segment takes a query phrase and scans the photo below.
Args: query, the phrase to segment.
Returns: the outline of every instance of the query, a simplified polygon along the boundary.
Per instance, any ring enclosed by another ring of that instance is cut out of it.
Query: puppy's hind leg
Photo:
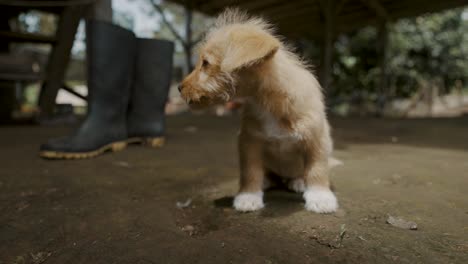
[[[306,188],[304,179],[302,178],[296,178],[288,181],[287,185],[288,189],[293,191],[297,193],[302,193],[304,192]]]
[[[323,158],[315,161],[307,168],[305,172],[306,174],[305,179],[306,189],[303,195],[305,202],[305,208],[310,211],[313,211],[319,213],[331,213],[336,211],[338,207],[338,203],[335,194],[330,190],[329,177],[329,166],[327,158]]]
[[[264,177],[262,186],[262,190],[265,191],[266,191],[271,188],[275,186],[275,183],[268,177]]]
[[[241,173],[240,184],[240,190],[234,199],[233,205],[236,210],[244,212],[255,211],[264,208],[263,197],[263,188],[265,173],[262,160],[262,149],[261,142],[252,137],[243,133],[241,133],[239,137],[239,144],[240,166]]]

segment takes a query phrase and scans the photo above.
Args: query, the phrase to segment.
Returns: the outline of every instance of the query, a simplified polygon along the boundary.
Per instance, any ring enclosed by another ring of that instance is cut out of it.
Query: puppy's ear
[[[221,65],[221,70],[228,72],[260,62],[260,61],[271,57],[280,47],[280,42],[273,36],[261,30],[246,28],[242,29],[244,30],[237,30],[232,32],[227,39],[228,43],[225,55]]]

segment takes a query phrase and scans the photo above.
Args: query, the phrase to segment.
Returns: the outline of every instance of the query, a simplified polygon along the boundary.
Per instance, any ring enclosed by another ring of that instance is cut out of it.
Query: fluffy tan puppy
[[[240,189],[234,200],[234,208],[240,211],[254,211],[264,207],[263,196],[263,189],[268,180],[266,176],[271,173],[287,179],[289,187],[293,190],[304,193],[305,209],[319,213],[327,213],[334,212],[338,206],[336,197],[330,189],[329,176],[330,165],[329,160],[333,148],[320,85],[308,68],[274,33],[272,27],[262,19],[250,17],[236,10],[227,10],[218,17],[216,23],[199,47],[199,60],[194,71],[185,78],[179,88],[182,96],[192,108],[197,108],[229,101],[235,96],[244,98],[246,102],[243,113],[239,141],[240,169]]]

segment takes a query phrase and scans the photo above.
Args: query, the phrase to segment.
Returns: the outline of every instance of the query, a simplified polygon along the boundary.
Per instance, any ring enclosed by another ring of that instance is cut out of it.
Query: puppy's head
[[[281,45],[280,41],[274,37],[269,26],[263,20],[250,18],[236,10],[228,10],[218,17],[214,28],[209,32],[204,40],[199,47],[199,60],[194,69],[182,82],[179,88],[182,96],[192,107],[201,107],[217,103],[223,103],[229,101],[236,94],[237,72],[242,69],[245,70],[253,69],[254,65],[258,65],[272,58]]]

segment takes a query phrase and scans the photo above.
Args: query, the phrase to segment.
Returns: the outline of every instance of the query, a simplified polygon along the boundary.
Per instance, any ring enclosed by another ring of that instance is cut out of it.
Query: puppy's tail
[[[329,157],[329,160],[328,160],[330,168],[331,168],[344,165],[344,163],[340,160],[333,157]]]

